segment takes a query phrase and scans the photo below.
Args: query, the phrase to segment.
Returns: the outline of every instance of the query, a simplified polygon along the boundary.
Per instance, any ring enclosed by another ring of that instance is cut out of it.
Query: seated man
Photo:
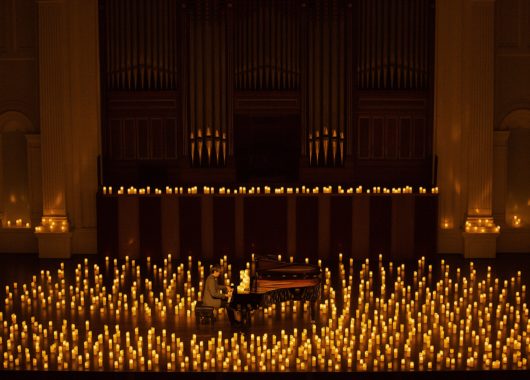
[[[219,285],[218,278],[221,273],[221,269],[220,265],[213,265],[210,270],[210,275],[206,278],[204,289],[202,302],[204,306],[209,306],[217,308],[223,307],[226,308],[229,320],[232,325],[234,325],[238,323],[234,315],[234,310],[229,305],[228,301],[232,294],[232,288],[223,285]]]

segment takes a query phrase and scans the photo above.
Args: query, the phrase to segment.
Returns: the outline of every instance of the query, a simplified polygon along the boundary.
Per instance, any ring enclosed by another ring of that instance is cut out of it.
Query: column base
[[[464,242],[464,258],[496,258],[496,240],[499,233],[475,233],[463,232]]]
[[[42,232],[36,234],[38,242],[39,258],[70,258],[72,253],[71,246],[71,240],[72,234],[69,232]]]
[[[464,258],[496,258],[496,240],[500,232],[500,226],[495,225],[493,217],[489,216],[468,216],[465,225],[465,232],[463,233],[464,241]]]

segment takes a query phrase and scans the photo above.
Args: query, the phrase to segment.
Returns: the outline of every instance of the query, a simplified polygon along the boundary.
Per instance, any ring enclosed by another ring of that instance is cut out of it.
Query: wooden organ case
[[[389,185],[430,185],[433,181],[432,132],[434,15],[434,0],[100,0],[100,39],[102,110],[102,182],[108,185],[228,184],[245,182]]]

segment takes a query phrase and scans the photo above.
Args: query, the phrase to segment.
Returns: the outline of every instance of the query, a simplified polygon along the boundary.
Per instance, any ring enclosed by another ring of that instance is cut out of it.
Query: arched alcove
[[[2,220],[2,227],[7,227],[9,222],[14,227],[17,220],[21,220],[24,227],[30,221],[31,217],[30,196],[30,192],[28,176],[28,168],[26,135],[33,131],[33,127],[31,121],[24,115],[18,112],[10,111],[0,115],[0,216]]]
[[[519,109],[512,112],[505,117],[500,126],[502,130],[510,131],[507,142],[507,161],[506,184],[506,207],[505,212],[507,225],[515,228],[530,227],[530,109]]]

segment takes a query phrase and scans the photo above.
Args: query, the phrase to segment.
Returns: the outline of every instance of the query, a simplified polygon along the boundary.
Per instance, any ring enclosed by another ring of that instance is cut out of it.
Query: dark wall
[[[102,101],[103,177],[106,184],[120,185],[194,183],[223,183],[253,181],[269,181],[398,185],[428,185],[431,181],[432,164],[434,0],[100,0],[100,36]],[[287,157],[289,172],[279,173],[276,169],[255,173],[242,152],[254,150],[258,141],[264,141],[264,156],[273,157],[278,149]]]

